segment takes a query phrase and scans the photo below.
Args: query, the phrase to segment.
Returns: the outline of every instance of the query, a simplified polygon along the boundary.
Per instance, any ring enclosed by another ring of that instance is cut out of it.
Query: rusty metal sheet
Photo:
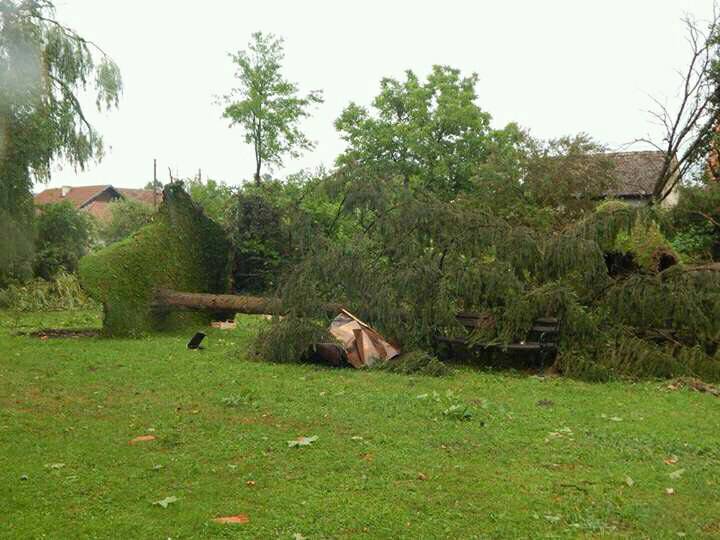
[[[392,359],[400,354],[400,350],[389,342],[374,329],[343,308],[332,322],[329,329],[330,333],[341,343],[347,354],[348,362],[356,368],[369,367],[377,362]]]

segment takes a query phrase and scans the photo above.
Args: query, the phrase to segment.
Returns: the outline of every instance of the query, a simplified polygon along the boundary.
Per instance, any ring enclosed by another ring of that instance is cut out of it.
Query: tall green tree
[[[380,94],[374,99],[371,109],[352,103],[346,108],[336,122],[336,127],[347,144],[347,150],[337,159],[340,166],[361,166],[374,176],[399,177],[406,186],[429,189],[449,196],[469,187],[471,178],[475,175],[479,164],[485,161],[497,137],[505,138],[490,126],[491,117],[475,103],[477,75],[462,76],[458,69],[435,65],[426,81],[421,81],[413,71],[407,71],[404,81],[388,78],[382,79]]]
[[[304,96],[300,96],[298,86],[284,78],[281,71],[284,58],[283,40],[272,34],[253,33],[248,49],[230,55],[236,67],[235,76],[241,84],[223,99],[226,104],[223,116],[231,120],[231,125],[239,125],[244,132],[245,143],[253,145],[255,156],[254,180],[260,184],[263,165],[282,166],[284,156],[297,157],[305,150],[313,149],[314,145],[301,130],[299,126],[301,120],[309,116],[310,107],[323,101],[321,91],[313,91]]]
[[[0,260],[0,282],[28,267],[31,252],[33,208],[31,188],[34,182],[44,182],[50,178],[51,165],[56,161],[63,160],[82,169],[90,162],[101,158],[103,151],[102,139],[89,123],[78,96],[85,90],[95,89],[97,108],[106,109],[117,106],[122,87],[120,72],[116,64],[96,45],[55,19],[54,4],[49,0],[0,0],[0,228],[11,232],[0,236],[0,251],[6,254]]]

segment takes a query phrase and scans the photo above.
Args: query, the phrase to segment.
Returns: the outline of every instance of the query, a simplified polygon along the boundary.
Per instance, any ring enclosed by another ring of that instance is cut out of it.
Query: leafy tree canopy
[[[79,260],[89,249],[93,235],[94,225],[92,218],[82,211],[78,210],[68,200],[61,203],[46,205],[42,207],[37,220],[37,233],[35,271],[38,276],[47,279],[51,279],[61,270],[72,272],[76,271]]]
[[[408,70],[404,81],[388,78],[381,80],[381,92],[373,101],[372,110],[353,103],[346,108],[336,122],[336,127],[349,146],[338,159],[339,166],[362,166],[372,176],[399,177],[406,186],[426,188],[449,197],[470,187],[470,179],[476,174],[478,166],[486,160],[493,146],[515,143],[521,136],[514,124],[499,132],[490,127],[491,117],[476,104],[477,74],[463,77],[459,70],[444,66],[434,66],[426,81],[422,82],[414,72]]]
[[[209,179],[204,182],[198,178],[189,178],[183,181],[185,188],[193,200],[201,206],[208,217],[219,223],[223,223],[225,219],[225,215],[228,208],[231,203],[233,192],[232,188],[223,182]]]
[[[103,146],[101,137],[88,122],[78,97],[78,93],[95,88],[97,108],[110,108],[117,105],[122,86],[119,67],[96,45],[54,19],[54,4],[48,0],[0,0],[0,227],[17,231],[9,239],[4,236],[0,247],[8,249],[22,259],[31,255],[28,249],[33,211],[31,188],[34,181],[49,180],[52,162],[62,159],[82,169],[90,160],[101,158]],[[2,261],[1,274],[12,274],[23,265],[22,260]]]
[[[230,55],[237,69],[235,75],[240,85],[224,98],[226,105],[223,116],[231,120],[231,125],[239,125],[244,132],[245,143],[253,145],[256,165],[254,176],[256,183],[260,183],[263,165],[282,166],[284,156],[297,157],[305,150],[311,149],[314,145],[301,130],[299,126],[301,119],[308,117],[311,106],[322,102],[322,92],[314,91],[300,97],[298,86],[282,76],[282,63],[284,59],[283,41],[272,34],[253,33],[248,49]]]

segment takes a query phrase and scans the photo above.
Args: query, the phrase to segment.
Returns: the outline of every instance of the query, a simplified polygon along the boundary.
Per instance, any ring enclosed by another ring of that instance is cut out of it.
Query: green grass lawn
[[[243,353],[261,321],[247,317],[236,331],[207,330],[206,350],[195,352],[184,349],[189,335],[162,335],[140,340],[88,338],[41,339],[14,335],[19,331],[42,327],[99,325],[97,313],[0,315],[0,536],[11,538],[422,538],[662,537],[720,537],[720,400],[707,394],[667,390],[666,383],[598,384],[460,369],[454,375],[440,379],[297,365],[277,365],[248,361]],[[248,524],[220,525],[213,517],[247,514]],[[309,446],[290,448],[287,442],[302,436],[318,436]],[[156,440],[129,445],[131,438],[154,434]],[[178,498],[166,508],[152,503],[170,497]]]

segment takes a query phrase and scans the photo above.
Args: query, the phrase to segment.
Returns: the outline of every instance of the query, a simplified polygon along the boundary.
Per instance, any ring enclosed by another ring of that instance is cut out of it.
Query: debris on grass
[[[625,476],[624,483],[629,487],[633,487],[635,483],[633,479],[631,477],[627,476]]]
[[[664,460],[664,463],[667,465],[673,465],[677,463],[678,463],[678,457],[674,455],[672,455]]]
[[[329,332],[337,341],[341,343],[346,353],[348,361],[354,368],[371,367],[378,362],[387,362],[400,354],[399,347],[389,342],[374,329],[356,317],[351,313],[343,309],[335,318],[330,325]]]
[[[215,321],[211,322],[211,327],[223,330],[230,330],[236,328],[236,322],[233,320],[228,320],[226,321]]]
[[[672,479],[678,479],[682,476],[686,469],[682,468],[680,469],[679,469],[670,473],[669,476]]]
[[[143,436],[138,436],[129,441],[129,444],[132,445],[142,442],[146,442],[155,440],[157,438],[153,435],[141,435]]]
[[[214,518],[213,521],[217,523],[226,524],[245,524],[249,522],[249,517],[245,514],[236,514],[238,515],[220,517]]]
[[[196,332],[187,345],[187,348],[191,350],[197,350],[202,349],[201,343],[206,336],[203,332]]]
[[[687,377],[681,377],[673,380],[666,388],[673,391],[681,389],[686,389],[696,391],[702,393],[707,393],[720,398],[720,388],[704,382],[699,379]]]
[[[412,374],[439,377],[448,375],[451,370],[435,356],[421,350],[415,350],[400,355],[389,361],[378,362],[372,367],[388,372],[408,375]]]
[[[153,502],[152,504],[164,508],[168,508],[169,505],[174,503],[178,501],[178,498],[174,496],[170,496],[165,498],[158,501]]]
[[[673,495],[675,494],[675,490],[672,488],[666,488],[665,491],[666,494],[669,495]]]
[[[65,467],[65,463],[53,463],[49,464],[46,464],[45,467],[54,470],[60,469],[64,467]]]
[[[28,332],[18,332],[17,335],[24,336],[35,337],[44,341],[53,338],[72,338],[95,337],[99,337],[101,334],[100,330],[94,329],[49,328],[45,328],[39,330]]]
[[[449,407],[443,411],[443,415],[449,418],[463,421],[467,421],[471,420],[473,415],[471,409],[467,405],[461,404],[454,404]]]
[[[542,399],[538,401],[537,401],[536,405],[540,407],[550,407],[554,405],[554,401],[553,401],[549,399]]]
[[[288,441],[288,448],[296,448],[308,446],[318,440],[318,436],[314,436],[308,437],[302,436],[294,440]]]

